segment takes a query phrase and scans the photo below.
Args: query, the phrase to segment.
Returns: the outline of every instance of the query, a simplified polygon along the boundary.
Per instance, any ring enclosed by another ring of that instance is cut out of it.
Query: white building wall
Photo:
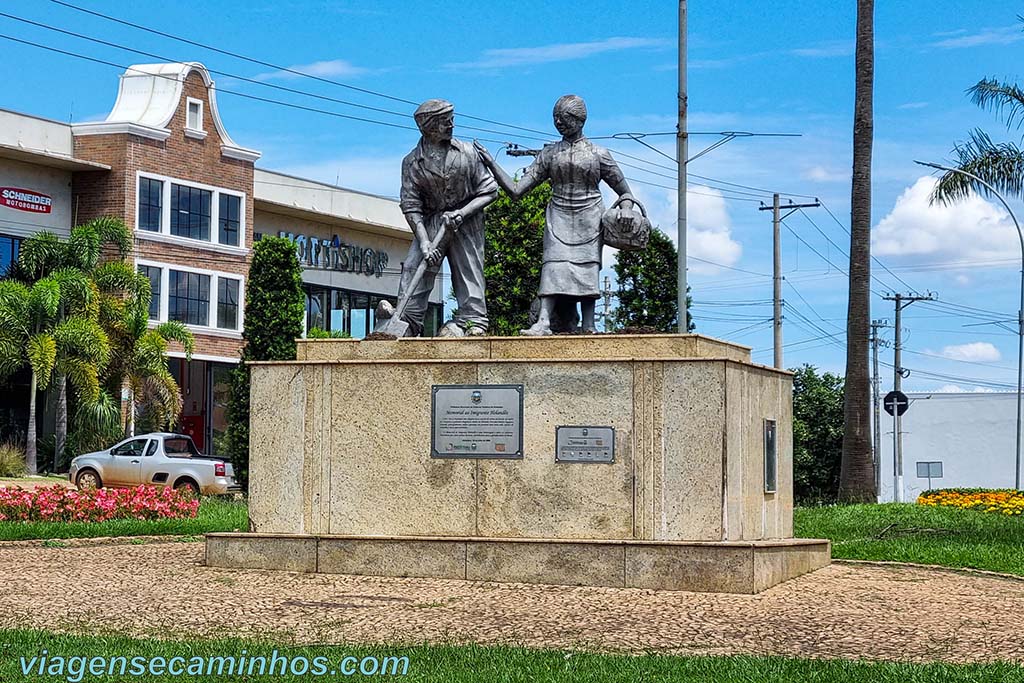
[[[25,237],[44,229],[52,231],[62,236],[69,236],[73,217],[73,208],[71,198],[71,171],[23,162],[10,159],[0,158],[0,187],[10,187],[22,189],[49,196],[52,201],[50,213],[39,213],[12,208],[0,203],[0,234]]]
[[[969,487],[1010,488],[1014,486],[1015,468],[1016,393],[908,393],[911,403],[902,420],[903,444],[903,501],[914,502],[919,494],[929,488],[929,479],[917,476],[917,462],[942,462],[943,478],[930,480],[932,488]],[[878,499],[884,503],[894,501],[893,418],[882,411],[881,420],[881,486]]]

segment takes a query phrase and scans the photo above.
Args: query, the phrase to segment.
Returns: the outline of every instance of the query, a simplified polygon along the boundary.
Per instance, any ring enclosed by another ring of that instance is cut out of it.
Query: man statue
[[[420,105],[414,115],[421,137],[419,144],[403,159],[400,200],[401,209],[414,234],[413,241],[403,265],[398,295],[400,300],[412,286],[412,294],[401,318],[410,325],[406,336],[418,336],[422,334],[429,296],[444,258],[448,260],[457,309],[454,319],[445,325],[439,336],[485,335],[489,326],[485,298],[484,259],[485,247],[483,209],[497,197],[498,187],[491,173],[482,162],[473,145],[453,138],[454,106],[445,100],[431,99]],[[377,310],[377,318],[387,318],[395,313],[389,301],[382,301]],[[410,281],[422,260],[427,261],[427,268],[421,280],[415,285]],[[435,250],[429,246],[439,231],[448,231]]]

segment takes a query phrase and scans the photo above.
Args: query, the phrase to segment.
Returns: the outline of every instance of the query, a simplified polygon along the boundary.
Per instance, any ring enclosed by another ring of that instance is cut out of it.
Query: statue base
[[[827,540],[796,539],[746,542],[684,542],[526,539],[463,537],[392,537],[268,534],[214,533],[206,538],[206,565],[217,567],[291,571],[311,573],[450,579],[459,580],[752,594],[830,564],[830,546]]]
[[[753,592],[829,563],[829,542],[792,540],[792,383],[791,374],[751,363],[748,348],[696,335],[592,335],[541,337],[299,341],[296,362],[252,363],[250,497],[250,534],[210,535],[206,555],[210,565],[402,576],[427,576],[486,580]],[[471,395],[487,412],[437,399],[438,388]],[[519,401],[490,406],[499,387]]]

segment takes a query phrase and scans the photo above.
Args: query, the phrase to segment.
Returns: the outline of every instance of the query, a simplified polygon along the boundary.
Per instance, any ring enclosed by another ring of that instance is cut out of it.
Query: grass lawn
[[[208,532],[242,530],[248,530],[247,506],[244,500],[235,501],[227,498],[203,497],[197,517],[189,519],[141,520],[114,520],[103,522],[0,522],[0,540],[48,539],[119,536],[162,535],[200,535]]]
[[[832,541],[833,558],[908,562],[980,569],[1024,575],[1024,518],[969,510],[921,506],[914,504],[867,504],[861,505],[796,508],[794,512],[795,535],[799,537],[828,538]]]
[[[263,656],[269,660],[274,650],[286,657],[324,657],[325,675],[243,676],[225,674],[205,676],[200,680],[213,682],[269,680],[298,683],[314,680],[376,680],[391,678],[419,682],[502,682],[585,681],[599,683],[605,681],[741,682],[760,683],[771,681],[830,683],[888,682],[901,683],[999,681],[1003,683],[1024,682],[1024,668],[1010,664],[974,665],[859,663],[836,660],[808,660],[773,657],[686,657],[662,655],[631,656],[604,654],[586,654],[504,647],[460,646],[367,647],[325,646],[300,647],[246,640],[207,640],[191,642],[133,639],[116,636],[71,636],[24,630],[0,630],[0,680],[33,682],[129,680],[117,677],[59,676],[23,672],[20,658],[32,659],[46,649],[48,657],[105,656],[137,657],[185,657],[185,667],[191,657]],[[343,676],[336,666],[346,657],[408,657],[406,676]],[[130,680],[142,682],[178,680],[167,675],[131,676]]]

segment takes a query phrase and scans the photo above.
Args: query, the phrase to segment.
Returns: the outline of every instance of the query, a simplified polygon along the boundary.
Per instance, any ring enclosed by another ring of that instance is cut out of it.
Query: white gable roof
[[[260,152],[239,146],[231,138],[223,125],[217,109],[215,85],[206,67],[197,62],[132,65],[121,75],[118,96],[111,112],[103,122],[75,124],[73,130],[76,135],[129,133],[163,141],[171,134],[168,126],[181,101],[185,80],[193,71],[201,75],[208,90],[209,114],[222,140],[222,153],[226,156],[253,162],[260,157]]]

